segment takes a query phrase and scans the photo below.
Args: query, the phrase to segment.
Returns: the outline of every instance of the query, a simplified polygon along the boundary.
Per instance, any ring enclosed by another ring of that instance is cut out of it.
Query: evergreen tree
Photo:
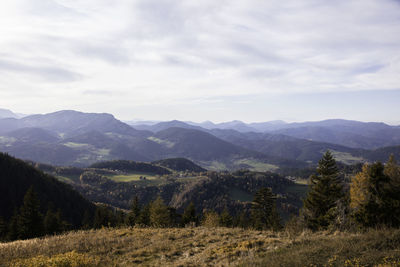
[[[164,203],[161,197],[159,196],[156,200],[151,203],[150,208],[150,225],[157,227],[166,227],[171,226],[171,220],[170,213],[168,208]]]
[[[337,165],[330,151],[327,151],[319,162],[317,170],[318,174],[310,176],[310,188],[306,198],[304,201],[303,213],[306,226],[312,230],[325,229],[334,222],[337,215],[337,206],[338,202],[344,196],[343,191],[343,186],[339,176]]]
[[[352,180],[350,187],[350,205],[355,221],[365,227],[374,227],[378,225],[384,225],[396,227],[400,226],[399,195],[400,191],[396,192],[396,188],[392,183],[392,178],[384,173],[390,174],[392,170],[389,168],[396,167],[388,164],[386,171],[382,163],[378,162],[370,165],[364,165],[362,172],[358,173]]]
[[[62,232],[64,229],[64,224],[61,218],[61,211],[59,210],[58,212],[54,212],[52,207],[51,205],[48,209],[46,214],[44,218],[44,224],[45,232],[46,234],[53,235]]]
[[[93,226],[93,222],[89,211],[87,209],[84,213],[81,225],[82,225],[82,229],[87,229],[85,230],[92,228]]]
[[[14,240],[18,239],[18,234],[19,236],[18,229],[19,221],[19,217],[17,209],[14,209],[14,211],[13,215],[10,220],[8,226],[8,231],[6,237],[6,239],[11,241]]]
[[[276,196],[272,192],[271,188],[266,187],[261,189],[255,194],[251,209],[251,216],[253,227],[260,230],[263,229],[280,229],[280,218],[277,212],[276,207]]]
[[[184,226],[191,223],[197,224],[198,223],[198,219],[196,215],[196,212],[195,207],[193,202],[189,202],[191,203],[185,208],[182,218],[182,222]]]
[[[220,216],[220,225],[226,227],[231,227],[233,223],[233,219],[229,212],[227,208],[225,207],[223,211]]]
[[[388,161],[385,165],[384,169],[384,173],[389,179],[388,191],[389,203],[389,208],[392,212],[391,217],[392,215],[391,222],[391,226],[396,227],[400,227],[400,167],[397,163],[395,159],[393,154],[390,156]]]
[[[148,204],[143,206],[142,210],[141,210],[138,223],[143,226],[150,226],[150,205],[151,203]]]
[[[243,210],[235,217],[234,222],[234,226],[237,227],[244,228],[244,229],[249,227],[249,217],[247,213]]]
[[[108,207],[104,206],[98,206],[96,209],[93,222],[93,227],[97,229],[97,228],[106,227],[111,227],[115,226],[115,217],[111,210]]]
[[[43,235],[43,219],[42,215],[39,210],[40,204],[36,194],[32,186],[28,190],[24,197],[23,204],[20,210],[18,225],[18,235],[20,239],[27,239]]]
[[[7,230],[7,225],[3,218],[1,216],[0,218],[0,241],[5,239],[6,238]]]
[[[139,223],[139,219],[141,211],[141,209],[138,198],[136,195],[132,202],[130,212],[129,212],[126,220],[126,224],[130,226],[134,226],[134,225]]]

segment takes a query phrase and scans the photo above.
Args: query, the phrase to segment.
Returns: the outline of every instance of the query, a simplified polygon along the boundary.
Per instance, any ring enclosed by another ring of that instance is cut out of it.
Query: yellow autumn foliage
[[[356,174],[352,179],[350,186],[350,208],[356,210],[367,202],[369,198],[369,193],[368,188],[369,184],[368,173],[368,166],[369,165],[365,164],[362,169],[362,171]]]

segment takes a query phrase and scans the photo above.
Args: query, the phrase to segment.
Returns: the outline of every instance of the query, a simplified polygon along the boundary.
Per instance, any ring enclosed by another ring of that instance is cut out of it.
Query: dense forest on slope
[[[93,164],[88,168],[108,169],[115,170],[117,170],[127,172],[145,172],[152,173],[160,175],[171,174],[171,171],[163,167],[160,167],[153,164],[148,163],[131,161],[121,160],[116,160],[114,161],[101,162]]]
[[[81,225],[85,211],[93,213],[95,208],[93,204],[84,198],[70,186],[65,184],[20,160],[7,155],[7,154],[0,153],[0,217],[9,220],[13,214],[14,210],[19,209],[23,202],[24,196],[31,186],[37,194],[40,204],[40,210],[44,215],[50,206],[55,210],[61,209],[62,218],[71,224],[76,227]]]
[[[158,165],[164,167],[171,169],[175,171],[184,171],[197,172],[201,172],[208,171],[189,160],[185,158],[167,158],[169,159],[165,159],[152,162],[152,164]]]

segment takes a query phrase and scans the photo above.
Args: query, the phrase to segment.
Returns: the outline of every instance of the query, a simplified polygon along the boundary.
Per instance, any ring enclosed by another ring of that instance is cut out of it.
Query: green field
[[[361,157],[358,157],[354,156],[349,153],[345,152],[341,152],[332,150],[331,152],[336,160],[345,164],[350,165],[359,163],[364,161],[366,160]]]
[[[122,174],[110,176],[108,176],[108,178],[116,182],[123,182],[140,181],[144,181],[148,180],[152,181],[160,179],[158,175],[150,173],[133,173],[129,174]],[[140,177],[145,177],[145,179],[140,179]]]
[[[247,165],[250,170],[254,171],[263,172],[270,171],[274,171],[278,169],[279,167],[275,165],[262,162],[258,160],[249,158],[250,159],[244,159],[236,160],[234,163],[235,166]]]

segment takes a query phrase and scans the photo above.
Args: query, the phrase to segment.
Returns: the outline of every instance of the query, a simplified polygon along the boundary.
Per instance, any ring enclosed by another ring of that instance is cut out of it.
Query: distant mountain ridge
[[[223,123],[215,124],[211,122],[199,123],[176,121],[164,122],[156,123],[152,125],[135,125],[140,129],[145,129],[154,133],[172,127],[177,127],[201,130],[211,133],[220,130],[234,130],[241,133],[267,133],[277,135],[284,135],[307,140],[326,143],[330,143],[353,148],[372,149],[388,146],[400,145],[400,126],[391,126],[384,123],[376,122],[363,122],[339,119],[331,119],[327,120],[314,122],[290,123],[286,123],[282,121],[277,121],[254,123],[247,124],[240,121],[235,121]]]
[[[141,125],[136,122],[134,127],[118,120],[112,114],[102,113],[86,113],[70,110],[65,110],[47,114],[27,116],[21,119],[7,118],[0,119],[0,151],[7,152],[20,158],[57,165],[88,166],[96,162],[114,160],[129,160],[149,162],[170,158],[187,158],[204,168],[215,170],[228,170],[246,168],[259,171],[273,171],[283,167],[305,166],[316,163],[326,150],[332,150],[339,161],[349,164],[371,160],[384,157],[391,151],[395,151],[400,144],[400,127],[379,123],[368,123],[345,120],[327,120],[318,122],[288,123],[277,121],[253,123],[248,124],[238,121],[215,124],[211,122],[197,123],[174,120],[167,122],[147,122]]]

